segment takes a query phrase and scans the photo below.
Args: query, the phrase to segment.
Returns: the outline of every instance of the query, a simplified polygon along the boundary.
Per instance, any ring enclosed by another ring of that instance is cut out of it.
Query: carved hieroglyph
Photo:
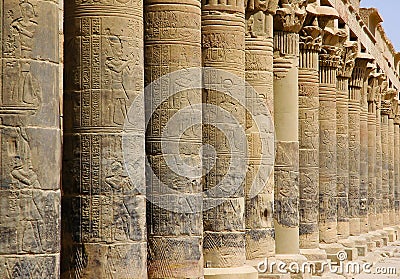
[[[274,18],[274,117],[276,137],[276,148],[275,171],[274,175],[275,181],[275,210],[276,252],[280,254],[294,254],[299,253],[299,137],[298,116],[299,118],[298,95],[299,90],[298,79],[299,39],[299,32],[304,22],[306,14],[305,9],[306,1],[279,1],[279,7]]]
[[[0,233],[0,277],[5,279],[29,277],[33,279],[46,278],[59,278],[60,236],[60,174],[61,168],[60,91],[58,84],[61,72],[59,51],[59,15],[60,7],[56,2],[4,0],[0,2],[0,30],[2,45],[0,49],[0,71],[2,78],[0,82]]]
[[[346,35],[344,31],[340,30],[325,29],[323,35],[323,45],[319,60],[320,64],[319,71],[320,75],[319,94],[319,129],[320,135],[319,156],[320,160],[319,165],[319,220],[320,242],[328,244],[337,242],[337,146],[336,133],[337,129],[336,120],[337,111],[336,104],[337,80],[337,73],[342,49],[338,47],[343,44],[346,39]]]
[[[229,71],[240,78],[232,83],[240,83],[244,80],[245,62],[245,16],[243,2],[239,1],[222,2],[211,0],[207,0],[202,3],[202,48],[203,66]],[[204,248],[203,246],[205,267],[216,268],[241,267],[246,261],[245,246],[245,224],[244,217],[245,207],[244,182],[239,185],[232,181],[236,191],[227,197],[217,194],[213,196],[205,196],[204,204],[221,203],[220,205],[204,212]],[[229,135],[223,133],[215,127],[216,122],[203,126],[203,143],[214,146],[216,153],[216,167],[210,170],[206,175],[204,189],[208,190],[218,185],[227,172],[230,165],[229,159],[233,152],[237,152],[244,156],[246,151],[239,149],[235,151],[226,144],[229,139]],[[238,101],[223,93],[216,90],[203,90],[203,102],[218,106],[234,116],[243,128],[246,121],[245,111]],[[215,78],[210,71],[204,82],[213,88],[220,88],[223,81]],[[203,112],[203,119],[212,119],[212,111]],[[228,222],[220,222],[224,219],[232,220]]]
[[[311,26],[304,26],[300,33],[299,81],[299,170],[300,176],[299,181],[300,201],[299,205],[300,219],[299,229],[300,243],[300,248],[305,249],[315,249],[319,247],[318,209],[318,203],[314,202],[319,198],[319,100],[318,92],[319,84],[319,61],[318,56],[321,49],[322,39],[321,34],[322,30],[318,26],[316,19]]]
[[[184,86],[194,76],[185,76],[185,69],[192,67],[201,67],[201,2],[196,0],[190,0],[173,3],[169,1],[159,0],[152,0],[145,3],[144,11],[145,23],[145,86],[153,82],[154,88],[153,96],[146,93],[145,99],[146,111],[150,109],[153,103],[165,98],[165,88]],[[199,180],[193,180],[173,171],[165,159],[169,156],[179,156],[185,162],[196,167],[202,163],[199,153],[202,142],[202,130],[200,125],[191,126],[190,119],[181,119],[188,122],[178,124],[186,127],[182,135],[173,135],[167,139],[163,137],[163,131],[168,124],[177,125],[173,118],[175,114],[191,105],[201,104],[202,98],[201,89],[180,91],[163,101],[151,116],[146,133],[146,151],[151,167],[157,178],[152,178],[147,171],[147,194],[153,199],[163,199],[171,204],[178,203],[190,203],[196,201],[195,207],[202,207],[202,188]],[[148,212],[147,216],[148,234],[148,278],[200,278],[203,274],[202,237],[203,226],[201,209],[192,213],[178,212],[173,212],[149,201],[147,203]],[[181,154],[164,154],[160,148],[164,140],[178,143]],[[179,70],[183,71],[178,80],[166,78],[161,82],[156,81],[162,76]],[[161,181],[172,191],[168,194],[161,190]],[[199,84],[194,85],[199,89],[201,79],[198,77]]]
[[[250,118],[246,119],[246,132],[249,144],[248,161],[250,171],[248,173],[246,179],[246,208],[245,212],[246,234],[246,259],[254,264],[258,261],[275,254],[274,226],[273,221],[274,187],[274,178],[273,173],[269,176],[268,180],[258,195],[254,197],[250,197],[249,193],[255,178],[260,163],[260,136],[254,121]],[[256,91],[262,102],[266,103],[269,110],[273,115],[273,13],[275,12],[274,5],[278,2],[275,0],[270,1],[247,1],[246,12],[246,31],[245,46],[246,72],[245,79]],[[256,101],[251,99],[246,99],[246,106],[250,106]],[[270,147],[272,152],[275,151]]]
[[[337,111],[336,115],[337,125],[337,186],[338,208],[337,212],[338,224],[338,238],[343,239],[347,238],[349,234],[348,203],[349,185],[349,157],[348,118],[349,83],[355,64],[355,59],[358,49],[357,42],[345,42],[345,44],[341,54],[341,62],[338,70],[337,85],[337,94],[336,105]]]
[[[129,108],[134,99],[143,92],[143,29],[142,2],[138,0],[84,1],[65,1],[65,85],[64,100],[65,114],[63,202],[63,252],[61,274],[62,278],[86,278],[94,275],[99,278],[146,278],[146,254],[145,198],[143,194],[145,181],[144,170],[144,108],[141,109],[143,115],[135,116],[141,120],[131,124],[129,129],[123,129],[124,122],[129,123],[134,120],[127,118]],[[132,145],[143,152],[127,158],[123,156],[122,137],[129,138]],[[126,170],[126,165],[135,170],[135,177],[129,177]]]

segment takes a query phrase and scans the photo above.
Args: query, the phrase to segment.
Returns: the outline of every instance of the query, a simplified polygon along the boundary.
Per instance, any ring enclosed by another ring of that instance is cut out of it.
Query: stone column
[[[377,187],[377,170],[376,166],[377,162],[376,154],[377,142],[376,128],[377,122],[376,116],[377,106],[377,89],[379,89],[378,84],[377,85],[378,79],[376,74],[372,74],[369,79],[369,83],[367,99],[368,103],[368,186],[368,217],[369,231],[377,230]]]
[[[155,91],[145,93],[146,112],[151,111],[146,137],[146,153],[152,170],[146,170],[148,200],[147,205],[148,247],[148,278],[197,278],[203,276],[202,238],[203,231],[202,216],[202,189],[200,181],[200,175],[189,171],[185,174],[181,169],[173,169],[186,165],[190,167],[201,166],[202,162],[199,153],[202,144],[201,127],[201,109],[197,108],[198,114],[182,118],[182,116],[201,104],[202,100],[200,69],[196,72],[188,72],[188,68],[201,67],[201,3],[197,0],[188,0],[177,2],[162,0],[148,0],[144,4],[145,34],[144,42],[145,54],[145,85],[152,83]],[[188,82],[197,89],[187,88]],[[176,145],[180,148],[164,148],[166,145],[172,147]],[[166,135],[167,126],[171,134]],[[197,123],[192,123],[195,116]],[[194,175],[190,179],[189,174]]]
[[[373,64],[367,63],[362,82],[361,96],[360,103],[360,233],[369,233],[368,224],[368,190],[369,186],[368,181],[368,159],[369,161],[368,152],[368,77],[372,70],[372,68],[368,66]],[[373,58],[371,55],[369,62],[373,62]],[[364,55],[366,60],[368,61],[367,55]]]
[[[245,204],[245,181],[230,181],[237,191],[226,197],[223,193],[205,197],[204,204],[209,205],[215,203],[220,205],[204,211],[204,245],[205,277],[218,275],[222,278],[228,278],[235,274],[239,274],[245,278],[253,278],[257,273],[255,269],[247,269],[243,267],[246,261],[245,240],[245,222],[244,218]],[[233,81],[233,86],[244,86],[245,60],[245,7],[242,1],[222,1],[208,0],[202,2],[202,34],[203,66],[209,67],[228,72],[237,76],[237,80]],[[234,149],[229,147],[228,142],[237,135],[225,135],[211,123],[203,127],[203,143],[214,146],[216,154],[216,164],[217,168],[213,168],[205,177],[205,190],[209,190],[217,186],[228,171],[231,155],[245,156],[245,148]],[[228,95],[216,90],[205,90],[203,94],[203,102],[224,109],[235,118],[243,128],[246,123],[246,117],[245,110],[239,102]],[[217,89],[225,84],[210,70],[204,78],[204,83]],[[212,111],[203,112],[203,120],[213,119],[218,122],[220,117],[213,117]],[[245,100],[245,91],[243,87],[243,92],[241,101]]]
[[[386,90],[387,84],[382,74],[378,74],[378,85],[377,92],[375,98],[377,106],[376,115],[376,204],[377,220],[376,229],[383,229],[383,194],[382,190],[383,182],[383,163],[382,140],[381,120],[382,102],[382,98],[384,90]]]
[[[299,164],[298,107],[298,94],[299,90],[298,83],[299,33],[306,15],[305,8],[306,1],[296,1],[299,3],[283,4],[280,5],[274,18],[274,111],[276,142],[275,177],[275,208],[276,254],[299,254]]]
[[[336,102],[337,114],[336,113],[337,126],[337,179],[338,215],[338,235],[339,239],[347,239],[350,234],[350,230],[348,214],[349,175],[349,158],[348,117],[349,83],[355,64],[355,60],[358,50],[358,46],[356,42],[348,42],[344,46],[341,56],[341,62],[338,70],[337,83],[337,93]]]
[[[395,161],[395,187],[394,191],[395,197],[394,195],[395,200],[394,205],[395,203],[395,225],[399,224],[400,220],[400,104],[398,104],[396,112],[395,123],[394,121],[395,126],[394,141],[395,151],[394,155]]]
[[[63,194],[62,263],[61,278],[88,278],[94,276],[98,278],[147,278],[146,265],[147,254],[145,209],[144,138],[144,103],[138,103],[133,107],[137,111],[132,119],[127,117],[129,109],[135,98],[143,94],[143,8],[140,1],[65,1],[65,85],[64,104],[66,113],[64,119],[64,159]],[[124,138],[130,145],[124,147]],[[135,154],[130,154],[130,150],[136,150]]]
[[[381,126],[382,148],[382,208],[383,226],[390,226],[390,213],[389,215],[390,207],[390,196],[389,173],[389,117],[391,106],[390,99],[388,99],[388,92],[386,89],[383,96],[381,114]]]
[[[300,236],[300,249],[319,249],[318,205],[315,201],[319,199],[319,131],[319,99],[318,95],[319,81],[319,74],[318,70],[319,64],[318,56],[321,49],[322,38],[321,37],[321,30],[319,27],[316,19],[312,26],[305,26],[300,32],[300,52],[298,81],[299,85],[299,167],[300,178],[299,180],[300,198],[299,210],[300,212],[300,222],[299,226]]]
[[[319,93],[319,103],[320,107],[319,114],[319,127],[320,135],[319,156],[320,160],[319,165],[319,221],[320,243],[325,244],[331,244],[336,243],[338,239],[337,230],[337,141],[336,137],[337,125],[336,117],[337,113],[336,104],[337,78],[337,71],[340,59],[340,50],[339,46],[343,44],[347,37],[345,32],[341,30],[333,29],[327,27],[324,31],[322,51],[319,57],[319,72],[320,76]]]
[[[249,195],[256,174],[259,170],[260,158],[261,157],[259,144],[260,136],[256,127],[252,127],[252,120],[246,122],[248,143],[253,147],[249,149],[248,158],[249,170],[246,180],[246,207],[245,211],[246,233],[246,258],[249,264],[255,266],[264,259],[275,255],[275,235],[273,219],[274,193],[274,176],[272,172],[264,186],[254,198]],[[257,5],[252,5],[251,1],[247,1],[246,5],[246,32],[245,45],[246,73],[245,77],[247,82],[255,89],[258,96],[267,106],[272,116],[274,111],[273,102],[273,15],[275,12],[274,4],[278,1],[267,1],[268,5],[261,6]],[[251,105],[254,100],[246,100],[247,106]]]
[[[61,198],[60,192],[61,158],[61,105],[62,87],[59,83],[62,78],[61,50],[62,18],[62,3],[45,1],[7,1],[1,1],[0,16],[1,25],[0,68],[0,213],[0,278],[59,278],[60,262],[60,212]]]
[[[395,128],[394,121],[398,104],[397,97],[396,99],[397,91],[394,89],[389,89],[387,97],[390,105],[390,109],[388,117],[389,117],[388,126],[388,159],[389,181],[389,218],[388,225],[391,226],[397,225],[395,223],[395,215],[394,200],[395,190],[394,192],[395,186],[395,174],[394,170],[395,166],[395,159],[394,155],[395,151],[395,137],[394,139]]]
[[[361,233],[360,206],[360,161],[361,157],[360,126],[360,116],[361,110],[360,106],[361,98],[361,93],[363,86],[364,77],[368,60],[360,57],[356,58],[356,63],[349,86],[349,206],[350,228],[350,235],[358,235]]]

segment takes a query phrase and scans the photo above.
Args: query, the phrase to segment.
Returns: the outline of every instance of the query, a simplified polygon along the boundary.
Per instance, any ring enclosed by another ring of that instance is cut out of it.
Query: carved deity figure
[[[19,216],[21,225],[17,228],[18,244],[19,253],[42,252],[42,245],[39,230],[40,225],[43,221],[43,219],[36,204],[34,196],[35,189],[42,189],[37,175],[33,169],[31,158],[31,152],[29,144],[29,140],[25,131],[22,127],[0,126],[8,144],[7,145],[7,157],[11,160],[12,165],[10,169],[10,175],[12,179],[12,189],[18,193],[19,199]]]
[[[118,125],[122,125],[127,117],[128,113],[127,104],[129,97],[125,88],[123,78],[125,72],[131,73],[130,65],[133,63],[133,59],[129,57],[124,57],[123,46],[121,40],[116,36],[111,36],[108,38],[112,52],[112,56],[108,57],[105,63],[106,67],[111,73],[111,79],[112,101],[113,108],[112,109],[112,119],[113,123]],[[130,55],[133,57],[133,54]]]
[[[18,52],[15,53],[15,58],[29,59],[32,58],[32,52],[34,45],[34,37],[38,23],[34,20],[36,16],[33,5],[26,0],[20,3],[21,17],[14,19],[11,23],[11,35],[16,38],[18,48]],[[9,64],[9,67],[16,68],[17,76],[13,78],[17,81],[13,82],[11,96],[13,103],[22,104],[33,106],[39,106],[41,91],[39,83],[35,77],[30,72],[31,69],[30,62],[25,60]]]

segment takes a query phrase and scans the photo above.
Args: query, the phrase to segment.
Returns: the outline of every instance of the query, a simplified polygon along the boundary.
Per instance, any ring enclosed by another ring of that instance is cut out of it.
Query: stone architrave
[[[299,254],[299,152],[298,119],[299,114],[298,101],[298,94],[299,90],[298,79],[299,41],[299,34],[306,16],[306,1],[279,1],[279,7],[274,18],[274,117],[276,138],[275,181],[275,216],[276,254]]]
[[[188,0],[176,2],[161,0],[145,1],[144,10],[145,87],[152,83],[154,87],[154,92],[145,92],[145,103],[146,111],[154,111],[150,118],[146,135],[146,152],[152,171],[146,171],[148,200],[147,204],[148,248],[148,278],[198,278],[203,276],[202,235],[203,231],[202,214],[202,187],[200,178],[191,178],[170,168],[178,165],[185,164],[192,166],[202,166],[202,161],[199,152],[202,143],[201,128],[200,123],[192,123],[193,118],[188,115],[185,119],[175,118],[191,109],[202,102],[201,77],[187,76],[183,70],[194,67],[201,68],[201,3],[197,0]],[[169,136],[163,136],[167,127],[178,126],[178,121],[183,130]],[[179,155],[162,148],[166,142],[179,145]],[[198,80],[198,84],[190,83],[198,89],[183,90],[187,82]],[[180,70],[178,77],[165,78],[159,83],[157,79]],[[166,99],[165,88],[175,89],[174,95]],[[183,203],[192,206],[193,212],[185,212],[184,207],[180,208]],[[158,107],[153,107],[154,102],[161,102]],[[197,116],[201,120],[201,112]],[[155,176],[150,175],[153,171]],[[171,160],[174,166],[170,165]]]
[[[320,160],[319,165],[319,223],[320,243],[325,244],[331,244],[336,243],[338,239],[337,232],[337,138],[336,140],[337,126],[336,116],[337,114],[336,100],[337,90],[337,71],[340,63],[341,55],[341,47],[347,38],[346,33],[341,29],[324,28],[322,52],[319,56],[319,72],[320,76],[319,93],[319,127],[320,135],[319,156]]]
[[[249,169],[246,179],[246,205],[245,212],[246,234],[246,258],[249,264],[256,266],[260,260],[273,256],[275,253],[275,235],[273,217],[274,195],[274,176],[272,172],[265,185],[255,197],[249,196],[249,190],[253,184],[260,160],[259,136],[256,128],[251,119],[246,119],[246,132],[249,143],[248,159]],[[274,111],[273,96],[273,18],[278,0],[270,1],[246,1],[246,16],[245,58],[246,60],[245,77],[246,81],[255,89],[258,94],[260,99],[265,102],[272,116]],[[246,106],[251,105],[254,100],[246,99]]]
[[[395,224],[399,224],[400,218],[400,104],[398,104],[397,107],[395,119],[394,123],[395,125],[394,141],[395,151],[394,155],[395,161],[395,181],[394,196],[395,202],[394,200],[395,212]]]
[[[350,235],[355,236],[360,235],[361,231],[360,209],[361,205],[360,190],[360,157],[361,159],[360,133],[361,93],[364,85],[363,83],[369,57],[364,59],[363,54],[358,54],[355,67],[352,74],[349,85],[349,207],[350,229]]]
[[[367,63],[363,78],[361,93],[360,104],[360,233],[364,234],[369,232],[368,215],[368,199],[369,195],[368,170],[369,166],[368,145],[368,78],[370,74],[373,69],[373,64]],[[373,57],[368,55],[367,57],[365,54],[365,59],[371,58],[369,62],[373,62]]]
[[[349,176],[349,149],[348,126],[348,119],[349,83],[355,64],[355,60],[358,50],[357,42],[346,42],[342,51],[337,78],[337,93],[336,102],[337,112],[336,116],[337,124],[337,178],[338,216],[338,235],[339,239],[345,239],[349,237],[350,233],[350,227],[348,215]]]
[[[0,33],[1,37],[0,56],[0,228],[0,278],[10,279],[15,278],[59,278],[60,259],[61,196],[60,192],[61,160],[61,89],[59,83],[62,76],[62,59],[59,54],[62,7],[57,1],[3,0],[0,4]]]
[[[229,181],[237,190],[227,196],[223,192],[204,196],[204,203],[206,207],[215,203],[219,205],[203,211],[204,236],[203,256],[206,268],[205,272],[206,278],[213,276],[215,272],[219,272],[228,277],[233,273],[241,273],[240,268],[246,263],[245,234],[245,181]],[[235,86],[244,86],[245,72],[245,7],[241,1],[222,2],[214,0],[202,1],[202,48],[203,66],[213,68],[217,70],[226,71],[239,77],[231,83]],[[228,125],[225,132],[217,128],[218,123],[223,117],[216,112],[215,116],[211,110],[203,111],[203,143],[213,146],[216,154],[215,163],[216,167],[212,168],[205,176],[204,190],[208,191],[219,185],[230,168],[230,156],[246,156],[246,145],[242,149],[243,142],[237,142],[239,148],[230,147],[228,142],[236,136],[227,130],[233,131],[235,127]],[[206,86],[215,90],[208,89],[203,91],[203,102],[221,108],[236,119],[241,126],[245,128],[246,120],[245,109],[243,105],[245,101],[245,92],[244,88],[242,103],[219,90],[225,84],[210,69],[202,80]],[[240,168],[245,168],[246,162],[235,162],[236,166],[242,164]],[[203,156],[204,163],[207,167],[210,159]]]
[[[316,17],[310,26],[304,26],[300,32],[300,51],[298,81],[299,83],[299,182],[299,218],[299,227],[300,249],[319,249],[319,243],[318,212],[319,210],[318,203],[314,202],[319,199],[319,124],[319,98],[318,94],[319,82],[319,71],[318,73],[319,61],[318,57],[322,44],[321,29],[318,25],[318,20]]]
[[[142,3],[134,0],[118,1],[65,1],[65,44],[64,141],[62,250],[61,278],[143,278],[147,277],[147,254],[145,186],[145,145],[144,105],[134,108],[139,111],[134,117],[128,116],[129,109],[135,98],[143,94],[143,10]],[[129,139],[128,151],[123,149],[123,139]],[[129,150],[140,150],[134,154],[129,154]]]

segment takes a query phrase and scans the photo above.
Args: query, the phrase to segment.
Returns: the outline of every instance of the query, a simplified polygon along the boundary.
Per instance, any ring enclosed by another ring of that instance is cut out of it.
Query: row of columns
[[[57,87],[59,60],[42,45],[39,39],[27,39],[18,24],[22,20],[40,17],[39,24],[48,22],[47,16],[57,22],[60,10],[56,4],[40,1],[34,5],[28,0],[8,7],[21,18],[1,17],[14,31],[9,37],[19,36],[20,47],[1,52],[6,75],[19,74],[15,84],[2,84],[0,151],[2,178],[1,197],[9,207],[1,213],[1,230],[7,234],[7,241],[1,241],[0,272],[1,278],[11,278],[23,269],[31,269],[47,278],[56,278],[60,268],[61,278],[199,278],[217,274],[223,278],[233,273],[258,278],[254,266],[266,257],[282,257],[303,253],[305,249],[327,249],[340,240],[397,224],[400,211],[400,117],[395,89],[389,89],[384,76],[376,71],[370,76],[372,58],[358,50],[356,42],[347,42],[347,31],[336,28],[332,20],[338,16],[330,9],[319,10],[318,1],[307,6],[307,1],[209,1],[188,0],[178,3],[164,0],[99,2],[95,1],[65,2],[64,135],[62,217],[59,209],[60,191],[57,176],[60,172],[60,109]],[[181,154],[163,154],[163,129],[178,111],[201,103],[220,108],[234,115],[251,143],[258,139],[241,103],[252,104],[245,92],[239,100],[212,89],[199,90],[202,82],[209,88],[219,89],[222,83],[212,71],[192,88],[169,97],[166,88],[185,86],[186,79],[157,80],[164,75],[201,66],[227,71],[246,81],[258,91],[259,97],[274,115],[276,159],[273,175],[266,180],[260,192],[254,196],[248,195],[253,176],[248,175],[229,196],[216,192],[212,195],[202,194],[217,185],[228,171],[231,155],[247,158],[247,168],[256,169],[259,157],[256,151],[248,152],[240,142],[233,155],[226,137],[218,127],[226,127],[234,136],[234,128],[224,122],[224,115],[209,109],[201,110],[201,122],[207,125],[189,125],[182,135],[168,137],[169,142],[180,145]],[[172,173],[169,162],[180,159],[195,165],[208,165],[210,157],[197,155],[202,144],[215,146],[215,165],[204,177],[193,179]],[[58,141],[47,149],[33,148],[41,140],[45,141],[48,134]],[[46,78],[39,73],[52,72],[54,86],[45,86]],[[40,26],[38,33],[33,27],[29,34],[45,36],[47,29]],[[144,91],[144,86],[152,84],[156,95]],[[53,48],[60,43],[55,29]],[[134,103],[136,97],[142,95],[142,102]],[[132,103],[136,114],[128,113]],[[61,239],[59,232],[60,215],[62,220]],[[54,177],[45,172],[54,168]],[[49,150],[58,155],[48,157]],[[58,246],[62,240],[61,258]],[[193,211],[181,211],[189,206]],[[174,186],[166,191],[165,185]]]

